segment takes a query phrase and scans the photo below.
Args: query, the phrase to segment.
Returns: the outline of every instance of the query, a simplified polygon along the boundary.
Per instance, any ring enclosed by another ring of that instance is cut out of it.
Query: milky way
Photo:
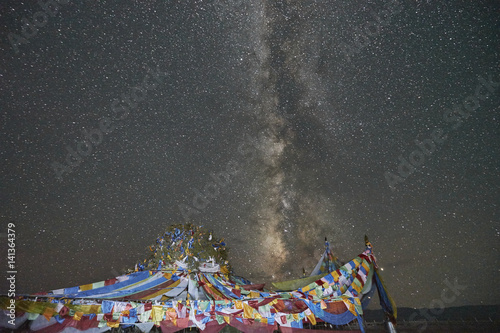
[[[311,159],[307,145],[300,147],[305,124],[309,124],[314,127],[308,129],[318,132],[324,127],[314,114],[318,92],[317,60],[319,47],[315,29],[312,23],[317,18],[310,5],[299,2],[261,2],[245,7],[245,14],[249,19],[238,26],[245,32],[235,38],[245,45],[251,45],[253,49],[248,60],[251,64],[247,74],[252,78],[248,84],[247,107],[254,115],[258,136],[254,141],[259,155],[252,166],[258,177],[253,191],[259,195],[253,214],[248,218],[256,234],[255,247],[261,261],[262,277],[286,278],[290,273],[290,263],[300,269],[311,255],[318,255],[318,239],[325,234],[341,234],[336,230],[334,209],[325,196],[314,188],[319,180],[307,169]],[[225,8],[225,12],[242,10],[239,8]],[[242,40],[241,35],[249,37],[250,41]]]

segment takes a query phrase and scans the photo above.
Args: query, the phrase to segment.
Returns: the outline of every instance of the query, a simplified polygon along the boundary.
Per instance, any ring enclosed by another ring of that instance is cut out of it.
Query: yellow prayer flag
[[[359,283],[357,279],[352,283],[351,287],[352,286],[355,291],[359,293],[362,289],[363,288],[360,283]]]
[[[88,285],[83,285],[79,287],[80,289],[80,291],[84,291],[91,290],[93,286],[93,284],[86,284]]]
[[[72,306],[68,306],[68,307],[76,312],[83,312],[85,314],[89,314],[91,309],[91,305],[70,305]]]
[[[101,305],[90,305],[89,313],[92,314],[96,314],[100,313],[100,311]]]
[[[307,317],[312,325],[316,325],[316,319],[314,314],[312,312],[309,316],[308,314]]]
[[[160,323],[163,319],[163,307],[161,306],[153,306],[152,309],[152,321]]]
[[[249,304],[243,303],[243,311],[244,309],[243,318],[245,318],[249,319],[253,318],[253,308],[248,305]]]
[[[75,313],[73,317],[74,320],[79,321],[82,319],[83,313],[83,312],[78,311],[76,312]]]
[[[367,273],[368,273],[370,269],[367,263],[365,262],[367,261],[363,261],[362,263],[362,267],[364,267]]]
[[[347,307],[349,311],[353,314],[357,316],[355,309],[354,303],[353,305],[349,300],[344,300],[344,303]]]
[[[251,291],[248,296],[251,298],[258,298],[260,297],[260,293],[258,292]]]

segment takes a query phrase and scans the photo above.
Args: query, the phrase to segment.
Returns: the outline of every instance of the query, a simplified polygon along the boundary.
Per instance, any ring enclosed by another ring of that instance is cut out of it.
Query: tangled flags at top
[[[303,323],[316,324],[321,321],[335,325],[343,325],[357,320],[363,333],[362,314],[366,299],[377,289],[382,307],[393,323],[396,318],[396,306],[387,292],[376,266],[371,245],[367,240],[367,248],[363,253],[334,271],[323,273],[294,290],[273,292],[263,289],[264,285],[253,285],[246,279],[213,271],[213,267],[206,263],[194,271],[180,267],[175,270],[148,270],[135,272],[105,281],[33,295],[26,295],[15,300],[15,308],[11,311],[11,300],[7,297],[0,297],[0,326],[10,329],[29,326],[29,331],[55,333],[79,330],[85,332],[104,332],[111,328],[135,326],[143,332],[148,332],[156,325],[165,333],[175,332],[188,327],[196,327],[205,332],[214,333],[229,325],[243,332],[272,332],[278,328],[283,332],[308,332]],[[15,318],[15,326],[10,325],[11,316]]]
[[[179,266],[183,268],[196,269],[200,266],[209,262],[217,264],[218,269],[224,273],[229,273],[230,267],[227,258],[227,252],[226,245],[223,238],[221,239],[216,238],[211,231],[206,230],[201,226],[197,226],[189,223],[187,224],[174,224],[169,226],[166,231],[157,237],[156,242],[148,247],[148,257],[142,262],[138,262],[136,266],[136,271],[149,270],[160,270],[167,265],[171,269]]]

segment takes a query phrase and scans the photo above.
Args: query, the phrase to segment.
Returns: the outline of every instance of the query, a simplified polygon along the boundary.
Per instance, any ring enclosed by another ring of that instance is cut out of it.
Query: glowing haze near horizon
[[[30,20],[41,9],[35,2],[7,1],[0,6],[2,33],[1,106],[1,217],[5,235],[7,222],[16,221],[17,292],[30,293],[90,283],[117,276],[147,255],[146,249],[169,224],[189,221],[213,230],[228,243],[234,272],[258,283],[298,277],[315,266],[327,236],[338,258],[346,262],[364,250],[364,234],[369,236],[389,290],[399,306],[427,307],[454,280],[468,288],[450,306],[499,303],[491,288],[499,283],[499,223],[499,90],[492,83],[481,90],[490,93],[467,118],[456,112],[462,122],[456,129],[446,122],[446,110],[474,95],[480,77],[499,83],[499,5],[494,1],[448,3],[443,1],[411,2],[355,1],[351,3],[332,1],[144,1],[67,4],[15,53],[8,40],[8,32],[20,34],[23,16]],[[101,143],[58,181],[51,163],[65,163],[68,145],[75,150],[84,130],[98,129],[101,118],[116,116],[111,107],[114,98],[130,97],[130,87],[141,85],[149,69],[162,72],[156,84],[112,133],[103,134]],[[398,176],[399,156],[408,159],[419,141],[431,138],[436,127],[446,130],[446,136],[414,171],[391,189],[384,175],[388,171]],[[364,40],[364,46],[347,57],[342,45],[353,45],[360,30],[378,19],[385,14],[384,27]],[[205,190],[205,200],[195,197]],[[213,187],[214,177],[219,179],[218,188]]]

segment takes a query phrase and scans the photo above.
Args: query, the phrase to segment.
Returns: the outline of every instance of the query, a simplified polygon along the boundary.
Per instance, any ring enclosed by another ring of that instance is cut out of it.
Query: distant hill
[[[423,309],[405,308],[407,307],[398,308],[398,322],[407,321],[420,321],[424,320],[431,321],[437,320],[438,321],[487,321],[491,320],[496,321],[500,321],[500,305],[493,305],[487,306],[480,305],[476,306],[469,306],[453,307],[441,309]],[[384,320],[383,310],[366,310],[364,317],[367,322],[374,321],[379,322]]]

